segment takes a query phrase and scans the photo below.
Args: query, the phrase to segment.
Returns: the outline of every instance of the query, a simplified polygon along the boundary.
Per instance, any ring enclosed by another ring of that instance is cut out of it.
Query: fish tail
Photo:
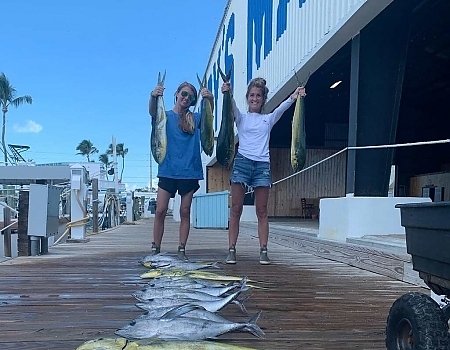
[[[236,299],[231,302],[234,303],[241,309],[241,311],[246,315],[248,315],[248,312],[244,304],[242,303],[249,297],[247,296],[241,299],[236,298]]]
[[[245,277],[239,282],[238,286],[240,287],[240,291],[243,292],[244,292],[251,289],[251,287],[249,287],[246,283],[248,278],[246,277]]]
[[[257,325],[253,323],[250,323],[245,325],[244,329],[249,332],[255,336],[259,338],[264,338],[265,336],[265,334],[261,328]]]
[[[255,325],[260,316],[262,312],[263,311],[260,311],[258,312],[254,315],[251,317],[251,319],[247,322]]]
[[[221,267],[219,266],[219,262],[217,261],[215,262],[208,267],[213,268],[215,268],[220,269]]]

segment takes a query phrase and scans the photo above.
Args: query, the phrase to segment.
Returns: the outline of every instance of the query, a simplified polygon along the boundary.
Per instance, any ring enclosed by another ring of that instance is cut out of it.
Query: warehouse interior
[[[409,32],[398,116],[398,120],[392,124],[396,125],[395,136],[395,143],[407,143],[450,139],[450,108],[447,100],[450,96],[450,28],[447,23],[450,16],[450,2],[446,0],[415,0],[409,2],[408,6],[412,6],[412,18]],[[320,148],[340,150],[348,145],[350,103],[352,42],[350,40],[310,77],[306,86],[307,96],[305,100],[306,118],[306,140],[307,148]],[[412,188],[412,177],[424,176],[421,187],[439,188],[439,196],[432,200],[445,200],[450,193],[450,143],[432,145],[394,148],[392,155],[392,161],[396,168],[395,175],[396,181],[395,196],[419,196],[424,193]],[[289,148],[291,125],[293,106],[272,129],[270,148]],[[386,45],[389,45],[390,37],[385,37]],[[376,25],[383,26],[382,17]],[[439,178],[431,176],[439,173]]]

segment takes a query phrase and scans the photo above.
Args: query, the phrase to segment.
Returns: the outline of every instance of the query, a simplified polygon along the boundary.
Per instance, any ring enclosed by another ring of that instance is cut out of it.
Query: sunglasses
[[[188,93],[188,92],[184,90],[180,92],[180,93],[182,97],[185,97],[189,96],[190,102],[193,103],[196,99],[196,97],[195,96]]]

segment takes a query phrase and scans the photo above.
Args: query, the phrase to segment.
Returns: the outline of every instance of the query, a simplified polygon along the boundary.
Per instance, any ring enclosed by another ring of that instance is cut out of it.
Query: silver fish
[[[209,264],[205,264],[193,262],[186,262],[178,260],[175,260],[171,261],[165,261],[154,263],[151,264],[151,267],[158,268],[174,268],[182,270],[191,270],[191,271],[208,268],[219,268],[218,263],[218,262],[213,263]]]
[[[208,311],[203,308],[199,306],[188,304],[184,304],[176,307],[164,307],[151,310],[146,312],[135,319],[134,321],[138,322],[145,319],[164,318],[189,317],[191,317],[203,319],[221,323],[235,323],[215,313]],[[251,318],[247,323],[256,323],[260,316],[261,310],[253,316]]]
[[[165,252],[161,252],[161,253],[153,255],[148,255],[140,259],[139,262],[140,263],[142,264],[148,262],[152,262],[171,261],[176,260],[178,259],[176,255],[170,254]]]
[[[212,312],[216,312],[220,310],[230,303],[234,303],[241,309],[244,314],[247,314],[247,311],[243,303],[243,300],[239,300],[238,297],[240,295],[240,291],[214,301],[206,301],[184,298],[179,298],[175,299],[169,298],[156,298],[150,301],[142,302],[136,304],[137,307],[144,310],[150,310],[161,307],[173,306],[179,306],[183,304],[190,304],[200,306],[207,310]]]
[[[230,332],[240,330],[244,330],[260,338],[264,338],[264,333],[256,323],[234,323],[230,322],[222,323],[200,318],[188,317],[179,317],[175,318],[163,317],[152,319],[144,319],[132,322],[126,326],[116,331],[115,334],[123,337],[127,339],[150,339],[173,340],[197,340],[214,339],[220,335]]]
[[[179,307],[169,309],[166,313],[162,314],[160,317],[165,318],[188,317],[192,317],[204,319],[216,322],[225,323],[234,323],[230,321],[216,313],[208,311],[201,307],[186,304]],[[261,311],[252,316],[248,323],[256,323],[260,316],[261,312]],[[141,315],[140,319],[145,319],[146,317],[150,317],[150,313],[148,314]]]

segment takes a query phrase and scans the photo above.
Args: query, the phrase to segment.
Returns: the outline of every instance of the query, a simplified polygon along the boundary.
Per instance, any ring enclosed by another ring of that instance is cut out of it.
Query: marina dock
[[[248,333],[228,333],[220,336],[218,342],[261,349],[334,349],[384,349],[385,325],[389,309],[396,298],[409,291],[430,292],[425,288],[382,273],[376,273],[338,261],[344,259],[380,266],[382,259],[370,253],[380,247],[359,249],[365,254],[349,254],[351,250],[339,249],[317,239],[314,221],[302,224],[285,222],[272,222],[269,242],[269,256],[274,263],[267,266],[259,265],[259,250],[255,223],[243,223],[237,246],[237,265],[223,264],[228,246],[227,230],[221,229],[191,229],[186,253],[191,260],[220,261],[220,268],[212,271],[223,275],[246,276],[265,288],[244,292],[248,297],[244,303],[249,313],[246,317],[235,304],[228,305],[218,313],[230,320],[244,322],[257,312],[262,311],[258,324],[265,333],[265,339],[258,339]],[[123,225],[88,236],[89,243],[63,243],[49,248],[49,253],[42,256],[20,257],[0,262],[0,327],[2,331],[0,346],[3,350],[32,349],[75,349],[85,341],[100,338],[115,338],[114,331],[124,326],[143,312],[135,306],[136,301],[131,293],[142,288],[147,281],[141,279],[139,275],[148,270],[137,261],[150,253],[153,219],[142,219],[131,225]],[[161,251],[175,252],[178,244],[178,223],[168,216]],[[385,272],[391,270],[400,276],[401,270],[384,267]]]

